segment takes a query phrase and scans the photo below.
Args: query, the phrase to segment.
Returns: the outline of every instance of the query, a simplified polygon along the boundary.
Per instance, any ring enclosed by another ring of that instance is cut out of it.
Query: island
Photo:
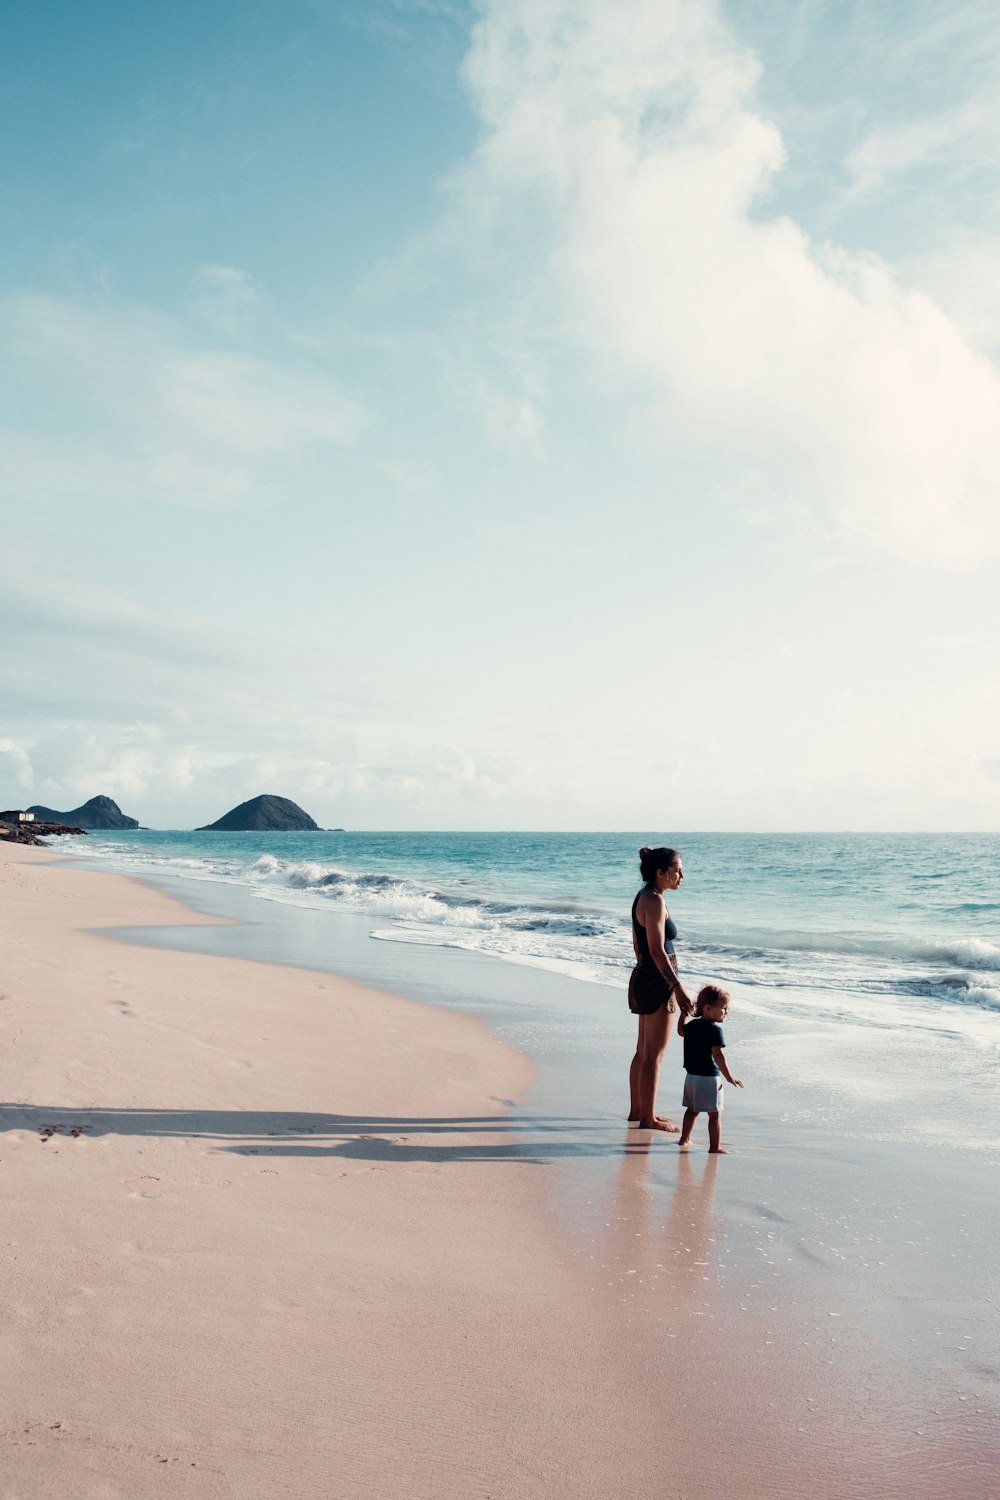
[[[305,831],[321,831],[315,821],[296,804],[287,798],[265,794],[253,798],[235,807],[215,822],[201,827],[194,831],[262,831],[266,832]]]
[[[107,796],[99,795],[71,811],[57,811],[41,805],[35,805],[26,809],[40,822],[71,825],[86,830],[110,830],[137,829],[141,826],[137,820],[124,814],[116,802]]]

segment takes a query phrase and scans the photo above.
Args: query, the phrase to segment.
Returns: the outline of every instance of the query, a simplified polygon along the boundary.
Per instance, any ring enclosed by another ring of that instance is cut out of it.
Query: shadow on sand
[[[613,1141],[606,1137],[608,1122],[587,1118],[519,1115],[515,1120],[494,1116],[437,1117],[345,1115],[330,1113],[71,1108],[10,1103],[0,1105],[0,1131],[36,1132],[44,1143],[56,1135],[64,1139],[107,1135],[201,1139],[235,1154],[352,1158],[390,1162],[435,1162],[504,1161],[540,1165],[553,1160],[622,1154],[620,1130]]]

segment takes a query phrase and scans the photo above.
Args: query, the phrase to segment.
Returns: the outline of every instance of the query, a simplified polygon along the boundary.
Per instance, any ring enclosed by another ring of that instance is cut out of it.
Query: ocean
[[[944,1014],[959,1027],[1000,1013],[1000,835],[724,834],[692,833],[672,836],[685,861],[684,887],[671,900],[685,975],[751,987],[763,1005],[793,991],[821,1012],[847,1004],[861,1018],[875,1006],[881,1015],[929,1019]],[[144,831],[91,834],[71,851],[138,875],[172,874],[188,880],[241,887],[259,899],[321,910],[363,913],[375,940],[471,952],[622,988],[632,963],[628,913],[638,880],[638,844],[662,840],[637,834],[455,833],[350,833],[238,834]]]

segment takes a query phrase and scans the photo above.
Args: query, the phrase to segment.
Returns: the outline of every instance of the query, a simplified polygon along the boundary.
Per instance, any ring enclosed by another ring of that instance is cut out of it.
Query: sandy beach
[[[137,881],[70,868],[42,850],[0,849],[4,942],[0,1027],[5,1335],[0,1363],[4,1400],[1,1495],[7,1500],[136,1500],[163,1495],[269,1500],[273,1497],[622,1497],[642,1491],[681,1500],[726,1496],[988,1496],[997,1471],[980,1423],[957,1442],[947,1423],[928,1438],[900,1427],[892,1378],[877,1368],[844,1367],[824,1336],[799,1338],[780,1303],[736,1320],[704,1297],[709,1267],[724,1253],[716,1195],[719,1161],[684,1159],[669,1202],[649,1191],[650,1141],[622,1130],[614,1193],[588,1250],[573,1242],[551,1211],[552,1173],[516,1140],[504,1103],[525,1093],[532,1066],[475,1021],[303,969],[128,945],[92,930],[211,921]]]

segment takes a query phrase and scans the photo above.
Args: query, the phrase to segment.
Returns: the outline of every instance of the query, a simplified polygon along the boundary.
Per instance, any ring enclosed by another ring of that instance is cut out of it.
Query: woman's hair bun
[[[678,853],[673,849],[665,846],[655,847],[643,846],[639,851],[640,872],[643,880],[649,882],[653,880],[658,870],[669,870]]]

